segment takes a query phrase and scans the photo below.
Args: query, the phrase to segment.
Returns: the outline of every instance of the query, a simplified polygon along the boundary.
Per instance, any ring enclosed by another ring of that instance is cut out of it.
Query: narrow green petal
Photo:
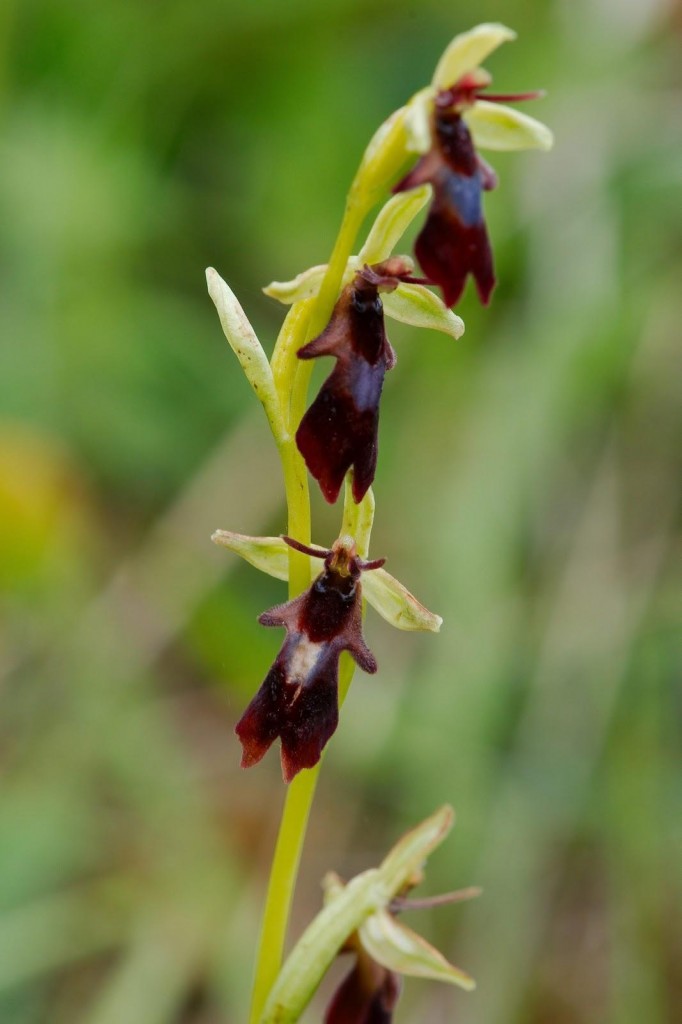
[[[410,224],[430,198],[431,188],[428,184],[393,196],[380,211],[358,256],[358,265],[379,263],[387,259]]]
[[[317,296],[327,268],[327,265],[316,265],[302,272],[292,280],[285,282],[272,282],[267,286],[263,288],[263,292],[267,295],[286,305],[290,305],[301,300]]]
[[[456,36],[451,42],[443,54],[436,68],[432,83],[437,90],[449,88],[465,75],[477,69],[478,65],[504,42],[513,40],[517,37],[514,31],[499,23],[484,23],[467,32]]]
[[[407,141],[407,147],[410,152],[422,154],[428,152],[432,145],[431,126],[431,114],[434,95],[434,88],[426,87],[415,94],[410,100],[405,109],[405,117],[404,122]]]
[[[270,365],[259,341],[243,309],[227,284],[213,268],[207,268],[206,277],[209,294],[216,307],[224,333],[240,364],[252,388],[263,405],[275,438],[280,439],[286,431]]]
[[[366,919],[359,927],[359,935],[362,946],[375,961],[387,969],[403,975],[428,979],[454,984],[468,990],[475,988],[475,982],[468,974],[448,962],[442,954],[414,931],[400,923],[386,910],[381,910]]]
[[[464,333],[464,324],[461,318],[445,306],[435,293],[421,285],[401,283],[395,290],[382,296],[385,313],[397,320],[414,326],[441,331],[457,339]]]
[[[508,106],[481,100],[464,113],[464,118],[470,128],[475,144],[480,147],[495,150],[516,150],[534,148],[549,150],[553,145],[553,135],[549,128],[541,122]]]
[[[383,569],[377,569],[364,574],[362,578],[363,594],[367,601],[385,620],[398,629],[409,631],[422,630],[438,632],[442,624],[442,618],[427,609],[397,580]]]

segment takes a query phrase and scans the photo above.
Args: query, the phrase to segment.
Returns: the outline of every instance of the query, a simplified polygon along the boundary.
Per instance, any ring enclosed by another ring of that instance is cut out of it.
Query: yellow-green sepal
[[[516,39],[516,32],[499,23],[483,23],[466,32],[455,36],[441,57],[436,67],[432,81],[433,88],[438,91],[451,87],[463,77],[476,71],[481,63],[504,42]]]
[[[358,927],[360,944],[371,958],[385,968],[401,975],[445,982],[470,990],[475,989],[475,982],[471,976],[451,963],[434,947],[414,931],[401,923],[387,911],[382,909],[371,915]]]
[[[474,142],[478,147],[501,151],[529,149],[535,148],[546,151],[552,148],[554,140],[553,134],[549,128],[538,120],[503,104],[486,101],[481,99],[464,112],[463,116],[471,132]]]
[[[413,326],[441,331],[456,339],[461,337],[465,329],[464,321],[443,303],[437,295],[422,285],[402,283],[392,292],[386,293],[382,298],[385,313],[394,319]]]

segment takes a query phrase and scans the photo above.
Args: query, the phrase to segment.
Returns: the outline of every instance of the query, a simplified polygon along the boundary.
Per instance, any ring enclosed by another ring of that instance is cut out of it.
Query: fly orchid
[[[501,150],[532,148],[549,149],[553,142],[552,133],[542,123],[502,104],[540,97],[540,92],[499,95],[484,92],[493,79],[479,64],[502,43],[517,38],[513,31],[500,24],[481,24],[469,32],[456,36],[441,58],[430,86],[416,94],[405,109],[405,125],[409,148],[423,155],[415,167],[393,189],[399,193],[429,183],[433,189],[433,198],[425,224],[415,243],[416,256],[427,278],[442,289],[446,306],[451,306],[460,298],[469,274],[473,277],[482,303],[487,304],[495,282],[492,252],[482,211],[482,193],[495,187],[498,180],[494,172],[477,153],[477,147]]]
[[[391,293],[402,283],[412,282],[411,264],[398,256],[384,262],[363,267],[343,290],[326,329],[297,353],[300,360],[329,355],[336,359],[336,365],[302,420],[296,435],[297,444],[311,474],[318,482],[326,501],[335,503],[348,469],[354,468],[352,491],[355,502],[360,502],[373,482],[378,452],[379,405],[385,373],[395,365],[396,355],[386,335],[381,293]]]
[[[361,669],[369,673],[377,672],[377,664],[362,635],[361,573],[381,567],[384,560],[366,561],[359,559],[352,538],[340,537],[329,551],[320,552],[285,536],[285,543],[304,554],[324,559],[324,569],[305,593],[262,614],[258,620],[264,626],[284,626],[287,636],[261,687],[234,729],[243,747],[242,767],[249,767],[259,762],[277,737],[281,738],[281,761],[284,781],[289,783],[301,769],[312,767],[320,760],[321,752],[338,725],[338,665],[341,652],[347,649]]]

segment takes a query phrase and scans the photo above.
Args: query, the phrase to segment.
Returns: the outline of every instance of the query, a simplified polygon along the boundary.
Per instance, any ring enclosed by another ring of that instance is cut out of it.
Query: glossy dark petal
[[[333,504],[337,499],[346,474],[350,468],[354,467],[353,496],[356,502],[361,501],[374,479],[378,452],[379,403],[387,364],[372,367],[359,358],[338,365],[323,385],[317,397],[304,416],[296,435],[296,442],[311,474],[318,482],[325,499]]]
[[[445,187],[435,186],[436,195],[425,224],[415,243],[415,253],[425,274],[442,289],[445,305],[452,306],[461,297],[469,273],[473,276],[481,302],[487,304],[495,284],[492,252],[484,220],[476,217],[480,195],[480,182],[453,174]]]
[[[242,767],[250,767],[260,760],[277,737],[281,737],[281,756],[283,776],[287,783],[302,769],[312,767],[319,761],[322,750],[338,725],[338,655],[331,651],[310,652],[293,633],[287,640],[261,687],[235,728],[243,747]],[[317,660],[306,679],[291,675],[292,660],[295,664],[297,651],[300,663],[317,655]]]
[[[432,150],[419,160],[411,172],[394,187],[394,192],[403,191],[425,183],[432,184],[434,195],[425,224],[415,243],[415,253],[425,275],[442,289],[445,304],[450,307],[460,298],[469,275],[473,276],[481,302],[487,304],[495,284],[492,253],[483,214],[482,193],[496,186],[496,177],[492,169],[480,159],[474,148],[469,130],[459,112],[440,112],[434,119]]]
[[[400,980],[397,975],[363,956],[356,964],[338,988],[327,1010],[323,1024],[391,1024],[393,1013],[400,994]]]
[[[345,475],[350,468],[354,467],[353,496],[356,503],[362,499],[374,479],[378,449],[379,405],[385,374],[395,363],[395,354],[385,335],[382,304],[375,287],[365,285],[362,289],[350,286],[344,290],[326,330],[297,353],[304,359],[325,355],[335,355],[337,364],[303,418],[296,434],[297,445],[311,474],[318,482],[326,500],[332,504],[337,500]]]

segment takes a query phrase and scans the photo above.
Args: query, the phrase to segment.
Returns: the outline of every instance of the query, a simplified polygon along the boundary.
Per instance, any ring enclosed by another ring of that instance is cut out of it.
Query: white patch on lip
[[[291,656],[287,668],[288,683],[296,685],[304,684],[315,666],[322,651],[325,643],[314,643],[302,637]]]

